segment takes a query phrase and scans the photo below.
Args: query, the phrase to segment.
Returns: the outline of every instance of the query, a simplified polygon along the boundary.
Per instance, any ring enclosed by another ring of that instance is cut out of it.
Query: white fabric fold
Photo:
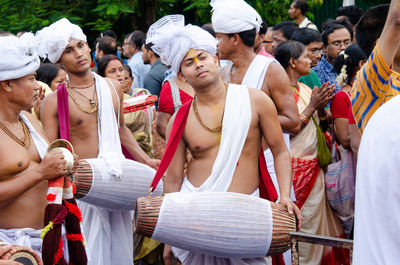
[[[162,62],[167,65],[172,67],[172,68],[176,73],[180,72],[180,66],[183,59],[189,50],[190,49],[194,49],[205,50],[215,57],[217,41],[211,34],[197,26],[189,25],[184,26],[183,15],[180,20],[175,19],[182,15],[172,15],[174,19],[173,21],[170,16],[165,16],[159,20],[150,27],[152,33],[150,41],[154,44],[151,49],[160,56]]]
[[[217,156],[212,169],[211,174],[202,185],[198,187],[194,187],[187,178],[185,178],[182,185],[181,192],[192,192],[215,191],[227,191],[232,181],[233,176],[247,136],[251,120],[251,110],[249,94],[247,88],[239,85],[229,84],[227,91],[221,136],[221,140]]]
[[[0,81],[15,79],[23,77],[34,72],[39,68],[40,62],[37,51],[37,43],[32,33],[24,33],[20,38],[13,36],[4,36],[0,37]]]
[[[212,0],[210,4],[212,7],[212,17],[211,19],[214,30],[217,33],[222,33],[227,34],[238,33],[254,29],[259,32],[261,26],[262,20],[261,16],[257,12],[257,11],[243,0]]]
[[[78,25],[72,24],[67,18],[63,18],[49,26],[44,28],[36,33],[36,38],[39,45],[38,53],[40,57],[44,58],[48,58],[52,63],[57,63],[69,42],[71,38],[78,40],[87,41],[86,36]]]
[[[45,155],[47,151],[48,146],[48,142],[35,130],[33,126],[23,113],[20,113],[20,116],[22,120],[26,125],[29,131],[34,143],[40,157],[42,160]]]

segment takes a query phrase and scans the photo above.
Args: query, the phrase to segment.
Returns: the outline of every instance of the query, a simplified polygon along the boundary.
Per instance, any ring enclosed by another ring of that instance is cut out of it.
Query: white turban
[[[63,18],[58,21],[54,23],[49,26],[44,28],[36,33],[36,37],[38,41],[39,45],[38,52],[40,57],[44,58],[48,57],[49,60],[53,63],[57,63],[69,42],[71,38],[78,40],[85,41],[86,43],[87,39],[86,36],[78,25],[72,24],[67,18]]]
[[[0,37],[0,81],[20,78],[25,76],[34,72],[39,68],[40,62],[37,52],[37,44],[35,41],[35,36],[31,33],[25,33],[19,38],[15,36],[6,36]]]
[[[189,25],[184,26],[184,22],[176,20],[172,22],[168,15],[162,18],[154,24],[161,25],[158,29],[154,27],[152,30],[156,33],[151,42],[153,43],[152,50],[158,54],[164,64],[171,66],[173,70],[177,73],[180,71],[180,66],[184,57],[190,49],[197,49],[206,51],[215,57],[216,53],[216,49],[217,41],[211,34],[197,26]]]
[[[218,33],[231,34],[251,30],[255,28],[258,33],[261,26],[262,20],[261,16],[257,12],[257,11],[243,0],[211,0],[212,12],[212,24],[215,32]]]

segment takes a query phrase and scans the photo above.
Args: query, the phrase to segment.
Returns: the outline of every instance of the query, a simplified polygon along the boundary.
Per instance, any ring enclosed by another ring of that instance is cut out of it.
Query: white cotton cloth
[[[211,174],[200,187],[194,187],[187,178],[185,178],[182,185],[181,192],[193,192],[216,191],[227,191],[232,181],[233,176],[247,136],[251,120],[251,114],[252,114],[248,89],[240,85],[229,84],[226,97],[224,115],[222,125],[221,140],[217,156],[212,169]]]
[[[204,183],[198,187],[194,187],[187,178],[184,179],[180,193],[213,192],[226,192],[231,184],[234,173],[247,136],[251,120],[251,109],[248,89],[239,85],[229,84],[227,92],[221,137],[220,147],[210,175]],[[203,254],[198,252],[180,249],[174,247],[173,250],[175,256],[181,261],[183,265],[191,264],[202,265],[208,265],[213,264],[218,265],[229,264],[242,265],[246,264],[261,265],[267,264],[265,258],[244,259],[240,258],[235,258],[233,254],[231,258],[225,258],[213,256],[216,252],[210,252],[211,255]],[[160,213],[158,223],[162,224],[155,230],[154,237],[158,235],[162,236],[165,232],[157,232],[163,226],[174,226],[168,218],[169,213],[165,219]],[[189,206],[192,204],[187,204],[185,209],[178,216],[182,217],[183,212],[189,213],[189,216],[197,210],[201,216],[202,211],[195,206]],[[261,218],[265,222],[265,228],[269,229],[268,218]],[[172,210],[170,206],[162,207],[163,211],[167,211]],[[265,246],[268,250],[270,242],[264,239]],[[211,219],[208,213],[205,212],[205,219]],[[167,194],[166,198],[173,198],[174,195]],[[222,217],[227,215],[217,210]],[[205,240],[199,247],[205,247]],[[258,250],[258,255],[266,249]],[[170,200],[179,202],[179,198]],[[244,249],[248,250],[245,246],[239,245]],[[227,218],[231,221],[236,218]],[[254,217],[254,211],[250,214]],[[246,233],[246,227],[242,232]],[[235,209],[239,206],[235,204]],[[184,237],[184,233],[179,233]],[[265,251],[260,257],[265,255]],[[249,197],[248,195],[240,195]],[[188,217],[188,221],[192,217]],[[166,202],[168,205],[169,199]]]
[[[86,203],[84,199],[76,201],[82,212],[83,216],[82,226],[86,237],[88,251],[91,257],[89,265],[132,265],[133,257],[133,246],[132,211],[124,211],[116,209],[112,211],[108,209]],[[122,162],[124,158],[122,154],[117,121],[113,105],[111,92],[106,80],[94,73],[95,77],[99,108],[98,113],[99,158],[103,158],[107,172],[101,172],[107,175],[109,179],[117,180],[122,177]]]
[[[162,18],[154,24],[152,26],[153,37],[152,38],[153,45],[152,50],[158,54],[165,65],[171,66],[176,73],[180,72],[180,66],[184,57],[190,49],[194,49],[205,50],[215,57],[216,53],[216,49],[217,41],[211,34],[197,26],[190,25],[183,26],[183,21],[172,23],[168,16]]]
[[[185,19],[183,15],[179,14],[175,14],[171,15],[167,15],[163,17],[154,23],[150,26],[147,32],[146,39],[146,44],[153,43],[151,44],[156,44],[159,35],[164,33],[162,31],[166,29],[170,26],[174,26],[182,28],[185,26]]]
[[[400,125],[400,96],[396,96],[378,109],[373,115],[367,125],[362,136],[358,154],[357,167],[355,199],[355,213],[353,259],[353,264],[357,265],[394,264],[398,264],[400,259],[400,253],[399,249],[400,243],[400,215],[397,210],[400,202],[400,195],[399,191],[400,183],[400,139],[399,135]]]
[[[36,38],[39,45],[38,50],[39,56],[43,58],[47,58],[53,63],[57,63],[69,42],[71,38],[76,40],[87,41],[86,36],[78,25],[72,24],[67,18],[63,18],[44,28],[36,33]]]
[[[29,131],[34,143],[39,155],[42,160],[43,158],[47,152],[48,144],[48,142],[35,130],[33,126],[23,113],[20,113],[20,117],[27,127]]]
[[[0,81],[15,79],[23,77],[34,72],[39,68],[40,62],[37,51],[37,43],[32,33],[24,33],[20,38],[13,36],[1,36],[0,39]]]
[[[214,30],[217,33],[222,33],[227,34],[238,33],[249,30],[256,29],[257,32],[259,32],[261,26],[262,20],[261,16],[257,12],[257,11],[243,0],[211,0],[212,12],[212,17],[211,19]]]

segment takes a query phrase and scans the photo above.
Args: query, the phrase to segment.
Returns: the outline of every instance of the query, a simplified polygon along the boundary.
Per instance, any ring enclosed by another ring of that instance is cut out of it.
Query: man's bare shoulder
[[[260,90],[252,88],[248,88],[250,99],[251,105],[254,106],[257,111],[258,112],[263,110],[264,109],[274,108],[275,110],[275,106],[273,102],[269,96],[267,94]]]
[[[22,111],[22,113],[29,121],[33,127],[36,131],[37,132],[47,141],[47,139],[44,132],[41,124],[39,120],[37,120],[37,118],[29,112],[25,111]]]
[[[285,69],[277,62],[274,61],[273,63],[272,61],[268,67],[265,77],[265,79],[270,79],[275,80],[282,75],[288,76],[287,75]]]
[[[57,106],[57,92],[55,92],[47,95],[43,100],[42,105],[42,109],[45,108],[47,109],[45,110],[52,109],[56,110]]]

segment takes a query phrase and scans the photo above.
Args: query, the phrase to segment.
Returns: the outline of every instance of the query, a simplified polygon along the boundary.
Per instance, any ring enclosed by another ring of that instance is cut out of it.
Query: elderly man
[[[80,162],[77,172],[74,177],[79,205],[83,214],[83,227],[86,235],[91,262],[89,264],[103,265],[118,264],[132,264],[133,256],[132,213],[135,203],[136,197],[145,195],[148,190],[148,186],[155,172],[149,166],[130,160],[124,159],[121,149],[121,144],[139,161],[156,168],[160,161],[150,159],[140,147],[129,130],[124,123],[122,96],[123,92],[120,83],[110,79],[105,79],[90,71],[90,50],[86,41],[86,37],[78,26],[70,23],[67,19],[62,19],[37,33],[40,54],[54,63],[58,62],[62,64],[69,77],[67,84],[58,87],[57,92],[46,97],[43,103],[41,113],[43,127],[49,139],[55,139],[59,135],[63,138],[67,138],[74,146],[76,153],[85,160]]]
[[[1,161],[0,168],[0,241],[13,244],[29,247],[41,254],[42,241],[40,237],[41,228],[43,228],[45,208],[47,204],[46,196],[48,188],[48,180],[60,177],[67,173],[66,161],[61,153],[52,153],[46,154],[48,144],[43,131],[38,121],[31,114],[24,111],[32,108],[38,97],[39,86],[35,78],[35,72],[39,67],[40,62],[36,50],[34,38],[31,33],[26,33],[19,38],[12,36],[0,36],[0,52],[2,59],[0,63],[0,141],[1,145],[0,152]]]
[[[290,200],[291,167],[288,152],[283,139],[282,134],[274,104],[263,92],[243,86],[225,83],[219,75],[218,62],[216,55],[216,40],[207,32],[195,26],[189,25],[185,26],[181,23],[168,23],[168,17],[164,17],[156,24],[160,25],[159,35],[154,41],[153,49],[160,53],[165,64],[169,65],[194,88],[196,95],[194,100],[186,103],[182,106],[176,115],[171,118],[167,131],[168,143],[178,140],[179,144],[176,150],[167,149],[164,157],[173,156],[172,161],[168,168],[164,185],[166,193],[179,191],[185,193],[208,191],[233,192],[265,197],[273,200],[277,199],[277,195],[268,192],[274,189],[272,183],[263,187],[259,174],[259,152],[261,148],[261,139],[265,140],[271,148],[275,158],[281,195],[280,203],[286,206],[290,212],[294,211],[298,216],[301,224],[301,217],[298,209]],[[174,249],[174,253],[183,264],[266,264],[266,259],[258,257],[248,259],[232,258],[222,258],[180,249]],[[182,174],[187,150],[189,150],[193,158],[188,164],[187,177]],[[181,113],[186,113],[187,119],[181,136],[170,133],[184,124]],[[165,261],[169,264],[168,257]]]

